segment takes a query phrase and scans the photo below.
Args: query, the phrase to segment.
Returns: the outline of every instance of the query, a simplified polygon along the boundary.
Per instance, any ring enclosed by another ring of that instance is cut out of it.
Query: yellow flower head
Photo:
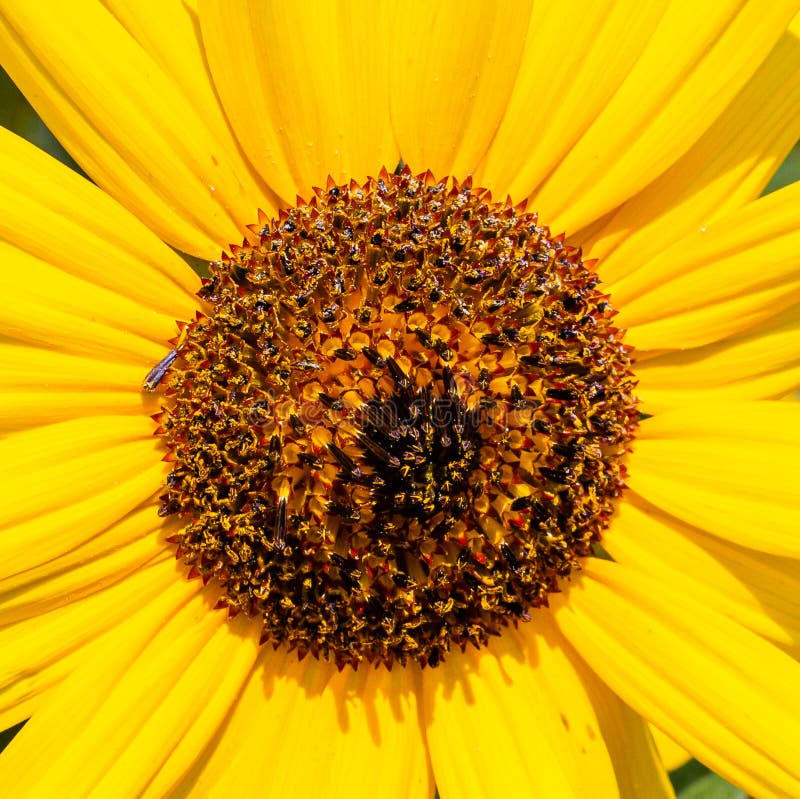
[[[79,2],[47,6],[11,0],[0,5],[0,62],[93,183],[6,131],[0,131],[0,219],[4,297],[0,312],[2,510],[0,514],[0,729],[31,718],[0,759],[0,785],[12,796],[439,796],[670,797],[671,789],[647,722],[743,789],[762,798],[800,796],[800,586],[796,455],[800,414],[789,398],[800,384],[800,186],[758,197],[800,133],[800,42],[796,3],[771,0],[714,4],[569,1],[474,3]],[[175,250],[209,263],[202,282]]]

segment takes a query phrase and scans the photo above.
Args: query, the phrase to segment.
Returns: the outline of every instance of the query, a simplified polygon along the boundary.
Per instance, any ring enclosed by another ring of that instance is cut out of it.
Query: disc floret
[[[437,665],[453,646],[484,645],[508,623],[526,619],[593,549],[624,486],[623,459],[637,420],[630,355],[591,265],[520,207],[493,202],[487,190],[406,170],[358,184],[317,189],[312,199],[253,229],[255,238],[214,264],[200,294],[208,309],[190,325],[170,375],[159,429],[175,461],[163,499],[162,514],[181,514],[187,525],[173,540],[192,572],[222,585],[221,606],[262,619],[263,640],[353,666],[362,660]]]

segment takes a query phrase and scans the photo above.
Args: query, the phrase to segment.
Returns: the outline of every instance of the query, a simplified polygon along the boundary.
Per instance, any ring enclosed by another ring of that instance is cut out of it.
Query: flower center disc
[[[260,240],[214,263],[200,293],[209,310],[189,326],[170,375],[159,429],[174,461],[160,513],[184,516],[187,527],[171,539],[193,575],[219,581],[223,607],[262,619],[264,640],[347,665],[369,662],[438,665],[452,646],[483,645],[509,623],[527,619],[598,541],[624,483],[622,459],[637,421],[630,358],[596,275],[573,249],[518,207],[492,202],[488,191],[405,171],[360,185],[332,186],[256,231]]]

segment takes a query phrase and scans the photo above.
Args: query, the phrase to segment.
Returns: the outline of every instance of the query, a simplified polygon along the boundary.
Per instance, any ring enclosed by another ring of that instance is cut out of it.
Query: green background
[[[16,132],[78,171],[81,171],[48,130],[5,73],[0,70],[0,124]],[[696,761],[692,761],[669,774],[679,799],[746,799],[746,795]],[[765,190],[768,193],[800,179],[800,144],[798,144]],[[0,733],[0,752],[6,746],[23,725],[21,724]]]

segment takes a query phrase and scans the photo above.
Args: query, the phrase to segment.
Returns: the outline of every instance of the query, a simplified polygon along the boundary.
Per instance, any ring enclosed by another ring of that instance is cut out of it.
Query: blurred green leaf
[[[746,794],[728,783],[716,774],[710,773],[694,782],[678,795],[678,799],[747,799]]]
[[[747,799],[746,794],[711,771],[705,766],[696,760],[692,760],[670,773],[670,779],[678,799]]]
[[[8,745],[27,722],[23,721],[12,727],[4,731],[0,732],[0,752],[2,752]]]
[[[800,143],[798,143],[791,152],[783,164],[765,189],[764,194],[769,193],[799,180],[800,180]]]
[[[0,125],[9,129],[23,137],[77,171],[82,172],[78,166],[46,127],[19,90],[4,71],[0,68]]]

